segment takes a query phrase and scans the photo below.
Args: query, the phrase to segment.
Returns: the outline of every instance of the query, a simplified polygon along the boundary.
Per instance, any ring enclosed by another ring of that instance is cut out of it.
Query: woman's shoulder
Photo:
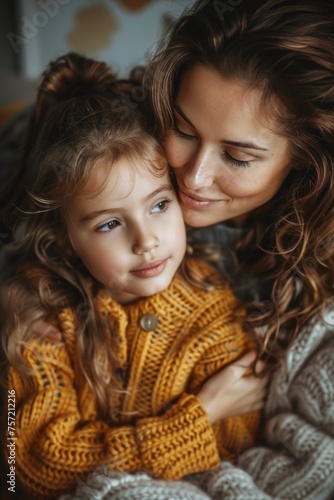
[[[301,414],[316,423],[317,417],[312,413],[316,407],[320,416],[325,411],[323,406],[331,400],[331,404],[334,404],[334,391],[331,396],[327,389],[333,386],[334,346],[334,308],[331,304],[321,313],[314,315],[304,327],[300,330],[299,334],[292,344],[286,356],[283,366],[274,373],[266,409],[269,416],[284,411],[290,411],[297,403]]]
[[[292,376],[296,373],[316,355],[322,349],[327,349],[330,345],[334,346],[334,303],[324,308],[324,310],[314,315],[304,326],[300,331],[297,337],[291,347],[287,355],[286,361],[288,370]]]
[[[229,284],[214,267],[203,259],[194,257],[188,257],[185,262],[181,270],[178,272],[171,285],[174,293],[180,295],[180,300],[187,300],[201,305],[201,307],[207,307],[208,303],[224,302],[234,306],[238,301]]]
[[[247,234],[248,228],[240,228],[224,222],[223,222],[209,226],[200,228],[187,228],[188,235],[191,242],[207,244],[220,244],[225,245],[232,248]]]

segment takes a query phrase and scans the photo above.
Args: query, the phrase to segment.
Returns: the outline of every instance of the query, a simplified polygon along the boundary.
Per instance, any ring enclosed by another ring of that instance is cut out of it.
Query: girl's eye
[[[225,152],[223,154],[225,160],[229,163],[234,166],[241,167],[250,167],[251,165],[252,164],[248,161],[244,161],[238,160],[231,156],[229,153]]]
[[[190,141],[192,140],[196,140],[196,136],[191,135],[183,132],[174,125],[173,130],[174,134],[178,137],[182,139]]]
[[[106,232],[111,231],[120,225],[120,223],[116,220],[112,220],[100,226],[95,230],[98,232]]]
[[[161,201],[155,205],[154,206],[151,211],[153,213],[159,213],[166,212],[168,208],[168,206],[171,202],[173,200],[167,199]]]

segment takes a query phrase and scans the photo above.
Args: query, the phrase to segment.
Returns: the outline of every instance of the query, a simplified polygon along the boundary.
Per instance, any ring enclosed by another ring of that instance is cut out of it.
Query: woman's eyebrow
[[[174,104],[174,108],[179,115],[193,128],[196,130],[196,128],[182,110],[177,104]]]
[[[253,149],[255,150],[268,151],[268,149],[258,145],[250,141],[251,142],[245,141],[247,142],[239,141],[233,141],[227,140],[226,140],[219,141],[225,144],[226,144],[242,148]]]
[[[258,145],[251,141],[238,141],[224,140],[219,141],[224,144],[232,145],[233,146],[242,148],[249,149],[264,151],[268,151],[268,149],[262,146]],[[180,107],[179,105],[175,104],[174,107],[175,111],[195,130],[196,130],[196,128]]]

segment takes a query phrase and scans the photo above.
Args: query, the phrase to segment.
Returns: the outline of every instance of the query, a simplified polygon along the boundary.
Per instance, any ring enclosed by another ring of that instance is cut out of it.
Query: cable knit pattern
[[[29,388],[23,388],[22,375],[12,367],[9,376],[9,388],[16,391],[17,418],[16,425],[16,475],[28,489],[44,499],[53,498],[71,488],[101,463],[116,471],[144,471],[158,478],[177,479],[194,472],[213,469],[219,465],[219,456],[231,458],[253,444],[259,423],[259,412],[223,421],[212,427],[208,424],[207,416],[195,394],[208,377],[253,347],[252,339],[233,318],[232,310],[238,303],[228,287],[222,287],[210,292],[189,285],[178,274],[166,291],[123,307],[113,301],[107,291],[100,292],[95,300],[98,313],[106,316],[117,341],[117,355],[124,385],[124,392],[119,392],[113,398],[109,423],[99,420],[96,402],[83,376],[75,377],[77,364],[75,342],[78,318],[72,309],[63,310],[58,317],[64,336],[64,342],[54,344],[45,339],[33,342],[25,352],[25,358],[36,375],[29,379]],[[193,265],[199,275],[206,275],[211,271],[205,264],[193,261]]]
[[[287,355],[286,368],[276,372],[273,378],[266,407],[266,422],[265,436],[267,447],[256,447],[242,453],[238,461],[239,469],[228,462],[222,462],[220,468],[208,473],[194,475],[189,479],[205,490],[208,495],[215,500],[223,499],[256,499],[327,500],[334,499],[334,312],[329,310],[323,318],[314,318],[302,331]]]
[[[194,486],[180,481],[167,482],[159,480],[154,480],[145,473],[129,474],[124,474],[116,472],[106,468],[102,468],[90,474],[86,482],[80,482],[74,494],[65,494],[58,500],[105,500],[109,499],[118,500],[210,500],[207,495]]]

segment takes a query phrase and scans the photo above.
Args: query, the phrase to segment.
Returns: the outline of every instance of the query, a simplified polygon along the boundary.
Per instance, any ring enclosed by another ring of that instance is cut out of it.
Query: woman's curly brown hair
[[[280,189],[272,199],[249,215],[248,224],[251,229],[235,250],[240,264],[249,273],[268,282],[271,293],[260,302],[247,304],[250,312],[248,321],[251,326],[268,326],[262,349],[279,359],[287,350],[305,323],[331,300],[333,295],[334,243],[334,4],[326,0],[291,2],[287,0],[244,0],[224,10],[222,2],[199,0],[186,15],[182,16],[162,43],[148,68],[144,84],[150,95],[152,115],[156,118],[155,132],[160,139],[173,125],[173,104],[183,72],[192,65],[200,64],[213,68],[226,78],[233,79],[261,92],[263,105],[270,118],[274,118],[281,134],[288,138],[291,170]]]

